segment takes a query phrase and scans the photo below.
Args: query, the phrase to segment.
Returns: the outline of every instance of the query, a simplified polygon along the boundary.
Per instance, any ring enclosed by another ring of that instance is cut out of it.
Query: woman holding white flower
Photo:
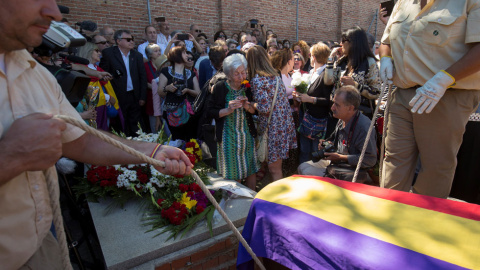
[[[299,129],[300,137],[300,163],[312,160],[311,153],[317,150],[320,139],[324,139],[327,128],[327,120],[330,110],[330,96],[334,85],[326,85],[324,79],[326,62],[330,54],[330,48],[325,44],[320,42],[311,47],[310,51],[311,55],[310,61],[313,67],[310,73],[310,83],[306,92],[296,91],[293,95],[303,104],[300,107],[300,125]],[[294,84],[301,80],[300,74],[294,74]]]
[[[225,179],[237,180],[246,179],[247,186],[255,191],[256,181],[256,173],[259,169],[256,154],[254,137],[256,137],[256,130],[254,124],[252,114],[256,112],[253,102],[252,93],[248,81],[245,81],[247,74],[247,62],[244,56],[240,54],[234,54],[227,57],[223,62],[223,71],[227,77],[227,81],[221,80],[214,85],[212,94],[209,98],[207,105],[209,117],[215,118],[216,126],[216,140],[218,145],[217,152],[217,165],[218,173],[222,175]]]

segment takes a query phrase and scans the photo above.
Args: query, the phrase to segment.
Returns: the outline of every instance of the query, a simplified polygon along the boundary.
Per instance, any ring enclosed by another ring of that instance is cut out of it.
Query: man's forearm
[[[460,80],[479,71],[480,71],[480,61],[477,60],[480,59],[480,43],[476,43],[463,57],[445,70],[447,72],[454,77],[456,81]]]
[[[386,44],[384,44],[382,43],[379,48],[379,53],[380,57],[387,56],[393,57],[392,56],[391,49],[390,45]]]
[[[110,144],[105,142],[98,138],[90,134],[86,133],[83,136],[76,140],[68,143],[63,144],[63,155],[71,159],[90,164],[97,165],[133,164],[143,163],[141,160]],[[155,143],[140,142],[128,140],[112,135],[105,133],[127,145],[149,156],[156,145]]]

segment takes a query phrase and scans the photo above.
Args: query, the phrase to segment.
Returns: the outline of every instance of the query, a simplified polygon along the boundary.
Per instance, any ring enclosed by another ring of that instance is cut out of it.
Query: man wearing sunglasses
[[[197,38],[200,33],[201,35],[202,31],[198,26],[194,24],[193,23],[190,27],[190,31],[189,34],[194,37],[184,41],[186,46],[187,51],[191,52],[194,46],[197,50],[199,52],[203,51],[203,49],[199,43],[194,39]]]
[[[111,47],[110,46],[110,45],[104,36],[100,35],[94,35],[92,38],[93,41],[97,46],[101,53],[105,48]]]
[[[145,104],[147,96],[147,83],[146,74],[143,62],[143,56],[138,51],[134,50],[134,38],[128,30],[117,30],[114,35],[117,46],[112,47],[105,49],[102,53],[102,57],[100,63],[101,68],[113,75],[113,79],[111,83],[117,95],[122,112],[125,119],[125,135],[134,137],[138,129],[139,122],[143,130],[145,127],[141,115],[141,107]]]

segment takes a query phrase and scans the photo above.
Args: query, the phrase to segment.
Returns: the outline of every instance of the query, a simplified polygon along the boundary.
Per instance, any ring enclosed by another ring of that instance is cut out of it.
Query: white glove
[[[426,113],[430,113],[436,105],[445,92],[448,87],[455,83],[455,79],[451,75],[446,72],[442,70],[435,75],[429,80],[421,87],[417,88],[416,94],[409,103],[410,106],[412,106],[411,112],[421,114],[425,111]]]
[[[383,56],[380,60],[380,76],[383,83],[385,83],[392,84],[393,72],[394,67],[393,64],[393,60],[391,57],[387,56]]]

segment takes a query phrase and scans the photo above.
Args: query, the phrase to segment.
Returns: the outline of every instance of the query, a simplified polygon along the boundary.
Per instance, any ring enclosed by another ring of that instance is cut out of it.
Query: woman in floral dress
[[[222,80],[215,84],[212,94],[209,98],[207,105],[209,117],[215,118],[216,126],[216,140],[218,145],[217,152],[217,165],[218,173],[222,175],[225,179],[238,180],[245,179],[248,187],[255,191],[256,181],[255,173],[259,170],[256,154],[254,137],[256,133],[252,115],[255,111],[254,107],[251,105],[252,97],[251,91],[248,87],[248,83],[244,83],[246,76],[247,61],[243,55],[239,54],[233,54],[225,59],[223,63],[223,71],[227,77],[226,81]]]
[[[274,181],[282,178],[282,160],[288,158],[288,153],[290,149],[297,148],[296,134],[284,83],[276,70],[272,67],[265,49],[259,46],[254,46],[247,52],[248,72],[254,101],[253,105],[258,112],[258,118],[259,120],[257,128],[259,135],[263,134],[267,127],[268,118],[278,82],[278,90],[276,102],[273,109],[271,119],[268,125],[268,168]]]

